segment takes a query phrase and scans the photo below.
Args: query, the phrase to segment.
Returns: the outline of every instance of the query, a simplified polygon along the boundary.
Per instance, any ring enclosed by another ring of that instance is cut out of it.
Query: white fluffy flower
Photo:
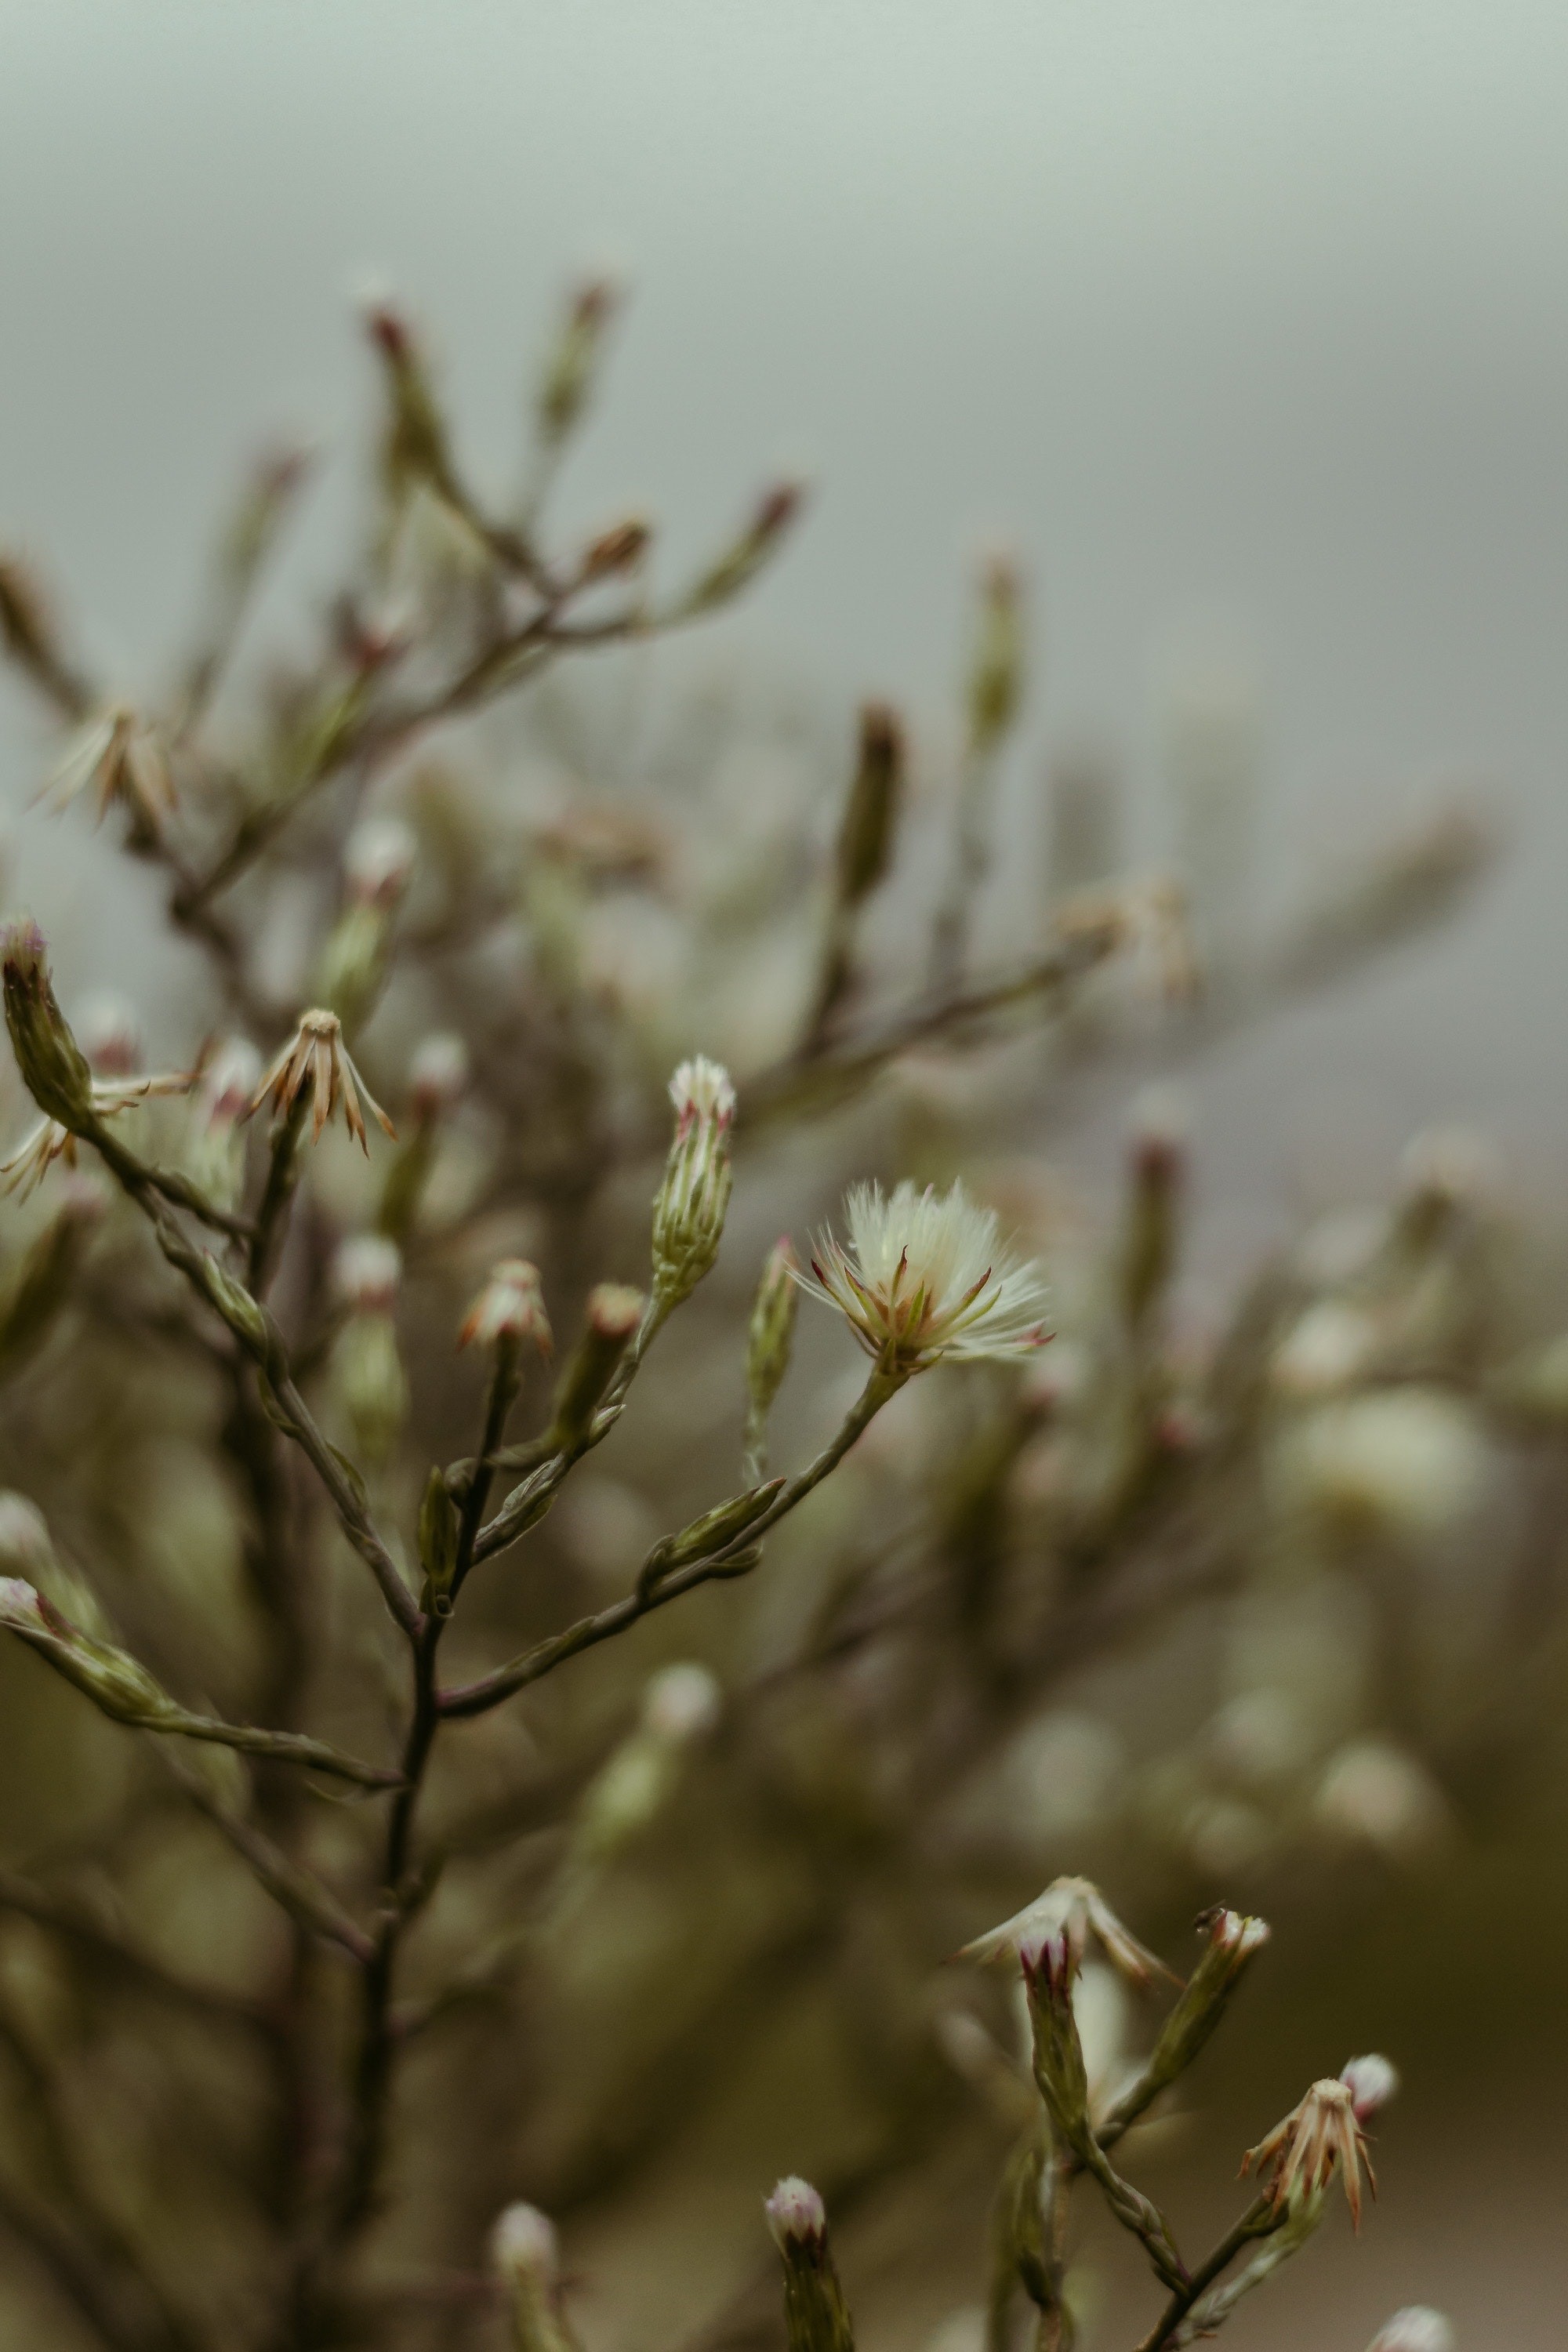
[[[826,1232],[817,1238],[809,1272],[797,1276],[805,1289],[840,1309],[865,1350],[894,1370],[915,1372],[942,1360],[1010,1359],[1029,1355],[1047,1339],[1045,1287],[1039,1270],[999,1241],[996,1214],[971,1202],[958,1181],[944,1195],[905,1180],[887,1197],[876,1183],[852,1188],[846,1201],[847,1241]]]
[[[1454,2329],[1445,2315],[1428,2306],[1408,2306],[1395,2313],[1379,2332],[1368,2352],[1454,2352],[1456,2338]]]

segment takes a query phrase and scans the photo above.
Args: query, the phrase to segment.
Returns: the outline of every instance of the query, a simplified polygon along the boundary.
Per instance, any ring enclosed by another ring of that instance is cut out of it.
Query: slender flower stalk
[[[1046,1291],[1039,1270],[999,1241],[996,1213],[971,1202],[958,1181],[944,1194],[905,1180],[887,1197],[876,1183],[853,1187],[846,1201],[847,1240],[824,1232],[816,1242],[809,1270],[796,1276],[805,1290],[841,1311],[859,1344],[880,1363],[907,1376],[943,1360],[1005,1360],[1032,1355],[1047,1339]]]

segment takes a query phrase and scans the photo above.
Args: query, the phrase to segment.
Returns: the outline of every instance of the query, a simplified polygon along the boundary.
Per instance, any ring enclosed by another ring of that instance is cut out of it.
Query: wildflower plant
[[[1422,1172],[1360,1262],[1269,1267],[1205,1354],[1179,1347],[1171,1315],[1190,1156],[1170,1122],[1144,1122],[1107,1234],[1076,1254],[997,1155],[1006,1117],[951,1110],[953,1082],[998,1066],[1019,1102],[1155,1034],[1172,1058],[1431,921],[1485,861],[1475,823],[1447,813],[1370,857],[1234,967],[1199,970],[1172,880],[1084,870],[1004,953],[979,909],[996,849],[997,777],[1025,705],[1027,599],[1010,560],[985,565],[936,905],[905,904],[890,956],[876,918],[907,879],[909,720],[868,701],[831,795],[804,789],[784,826],[732,843],[708,715],[679,719],[666,759],[599,761],[556,672],[694,630],[761,577],[796,520],[797,486],[772,484],[686,575],[640,514],[561,533],[550,492],[593,401],[617,298],[595,279],[570,299],[530,402],[535,436],[510,494],[476,486],[424,335],[390,299],[364,320],[380,402],[368,527],[310,641],[244,692],[239,655],[262,574],[310,472],[296,452],[259,462],[219,538],[196,637],[163,698],[110,696],[20,562],[0,560],[0,635],[61,739],[50,805],[136,858],[203,975],[168,1075],[141,1074],[133,1022],[74,1024],[37,926],[19,917],[0,936],[15,1124],[0,1262],[0,1673],[40,1726],[0,1906],[0,2216],[42,2308],[116,2352],[281,2352],[468,2343],[571,2352],[580,2338],[559,2234],[656,2170],[686,2125],[720,2106],[803,1983],[866,2053],[853,2158],[818,2192],[793,2175],[767,2200],[795,2352],[849,2352],[853,2329],[827,2220],[919,2170],[976,2098],[1011,2135],[993,2227],[992,2352],[1030,2305],[1042,2351],[1071,2342],[1072,2200],[1100,2196],[1152,2271],[1161,2302],[1142,2352],[1197,2340],[1312,2234],[1336,2175],[1354,2207],[1381,2061],[1320,2082],[1254,2151],[1261,2184],[1223,2244],[1194,2259],[1132,2179],[1136,2126],[1197,2060],[1267,1939],[1260,1919],[1210,1905],[1197,1963],[1133,2071],[1108,2088],[1084,2054],[1083,1987],[1102,1961],[1144,2000],[1171,1972],[1078,1869],[1014,1910],[1036,1864],[994,1853],[998,1758],[1048,1723],[1066,1674],[1219,1594],[1241,1606],[1258,1558],[1293,1546],[1298,1596],[1356,1506],[1357,1544],[1415,1542],[1433,1520],[1409,1480],[1457,1413],[1568,1423],[1560,1370],[1526,1345],[1478,1373],[1483,1214],[1459,1177]],[[1368,1777],[1369,1723],[1334,1727],[1267,1785],[1268,1691],[1245,1691],[1163,1781],[1119,1773],[1161,1853],[1215,1890],[1217,1806],[1281,1848],[1355,1815],[1361,1839],[1444,1817],[1414,1754]],[[966,1949],[1013,1975],[1030,2012],[1028,2069],[937,1992],[977,1872],[1012,1916]],[[1342,1421],[1398,1382],[1406,1449]],[[1437,2344],[1407,2311],[1386,2342]]]

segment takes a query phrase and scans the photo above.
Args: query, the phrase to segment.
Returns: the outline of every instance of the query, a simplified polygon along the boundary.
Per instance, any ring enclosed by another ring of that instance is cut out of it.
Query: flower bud
[[[841,904],[857,906],[886,875],[890,862],[903,792],[905,755],[902,728],[897,712],[885,703],[867,702],[860,711],[858,758],[837,844],[837,887]]]
[[[332,1265],[333,1282],[339,1295],[353,1312],[389,1314],[395,1304],[402,1277],[402,1257],[395,1244],[379,1234],[363,1234],[350,1237],[341,1244]]]
[[[583,555],[580,577],[584,585],[632,570],[642,562],[647,553],[651,535],[649,525],[639,518],[628,518],[595,537]]]
[[[470,1074],[468,1050],[463,1038],[455,1032],[434,1032],[422,1039],[410,1062],[408,1078],[410,1100],[417,1121],[429,1125],[448,1115],[466,1092]]]
[[[790,1362],[800,1288],[796,1276],[797,1263],[788,1236],[782,1237],[769,1255],[753,1300],[749,1326],[746,1368],[748,1400],[746,1468],[754,1484],[762,1476],[766,1421]]]
[[[333,1388],[351,1427],[356,1450],[364,1460],[378,1466],[388,1461],[407,1422],[410,1407],[408,1381],[401,1355],[395,1319],[389,1311],[356,1311],[337,1339],[332,1357]]]
[[[143,1048],[141,1028],[134,1008],[115,992],[100,992],[83,1003],[77,1027],[78,1039],[95,1074],[105,1076],[129,1076],[141,1068]]]
[[[1021,695],[1023,672],[1020,585],[1016,567],[1006,556],[996,555],[987,563],[983,576],[980,622],[967,689],[970,743],[973,752],[983,757],[994,749],[1016,717]]]
[[[1364,2125],[1396,2095],[1401,2084],[1397,2070],[1387,2058],[1376,2053],[1352,2059],[1341,2071],[1340,2080],[1350,2091],[1357,2124]]]
[[[740,1540],[770,1509],[787,1482],[778,1477],[719,1504],[655,1548],[645,1563],[638,1580],[638,1589],[646,1594],[674,1570],[721,1551]]]
[[[587,1325],[562,1379],[556,1394],[552,1437],[557,1450],[573,1451],[586,1439],[596,1413],[644,1318],[647,1303],[640,1293],[625,1286],[608,1284],[596,1286],[587,1300]]]
[[[783,2179],[764,2203],[764,2211],[784,2266],[784,2310],[789,2352],[853,2352],[852,2327],[828,2242],[825,2211],[818,2191],[799,2177]]]
[[[426,1612],[444,1616],[450,1612],[449,1592],[456,1570],[461,1519],[441,1469],[433,1467],[427,1479],[418,1520],[418,1549],[426,1585],[422,1606]]]
[[[247,1349],[259,1360],[268,1350],[268,1336],[264,1312],[248,1289],[225,1269],[212,1252],[202,1255],[200,1280],[209,1304]]]
[[[0,1626],[25,1635],[37,1632],[49,1631],[36,1588],[30,1580],[10,1575],[0,1576]]]
[[[1166,2020],[1139,2085],[1141,2104],[1176,2079],[1194,2059],[1212,2034],[1250,1960],[1268,1939],[1270,1931],[1266,1922],[1221,1906],[1203,1916],[1198,1924],[1208,1930],[1208,1943],[1197,1967]]]
[[[404,897],[411,881],[417,856],[417,839],[411,826],[396,816],[380,816],[364,819],[351,832],[344,848],[344,878],[348,896],[353,902],[385,908],[395,907]]]
[[[490,2240],[490,2263],[507,2300],[514,2352],[574,2352],[574,2340],[563,2319],[558,2238],[553,2223],[537,2208],[521,2201],[506,2208],[495,2222]]]
[[[1140,1103],[1131,1140],[1131,1191],[1121,1271],[1121,1308],[1130,1325],[1136,1328],[1164,1293],[1174,1265],[1181,1196],[1186,1171],[1185,1124],[1178,1107],[1170,1096],[1152,1089]]]
[[[1071,1997],[1078,1964],[1068,1935],[1059,1931],[1026,1939],[1019,1948],[1031,2026],[1035,2078],[1059,2139],[1076,2149],[1086,2142],[1089,2130],[1088,2074]]]
[[[0,1625],[17,1634],[115,1721],[143,1727],[164,1725],[182,1712],[148,1670],[121,1648],[94,1638],[63,1617],[25,1580],[0,1579]]]
[[[726,1070],[716,1063],[700,1055],[680,1065],[670,1080],[668,1093],[676,1112],[676,1127],[661,1186],[654,1202],[652,1236],[653,1291],[656,1307],[665,1315],[684,1299],[710,1270],[717,1255],[731,1187],[731,1134],[735,1110],[735,1091]]]
[[[748,524],[683,599],[679,610],[686,616],[710,610],[729,601],[747,585],[771,555],[798,512],[805,492],[799,483],[779,483],[762,497]]]
[[[1455,2352],[1457,2338],[1452,2325],[1445,2315],[1429,2306],[1407,2306],[1394,2314],[1379,2331],[1367,2352]]]
[[[248,1039],[237,1035],[222,1042],[211,1056],[203,1074],[196,1098],[199,1114],[205,1126],[231,1127],[245,1118],[261,1075],[260,1055]]]
[[[45,1579],[55,1564],[55,1552],[46,1520],[33,1501],[14,1490],[0,1490],[0,1575],[8,1584],[23,1580],[31,1589]]]
[[[693,1662],[680,1662],[663,1668],[652,1676],[644,1694],[643,1724],[649,1735],[674,1747],[681,1747],[710,1732],[716,1727],[722,1707],[722,1694],[716,1679],[707,1667]]]
[[[5,926],[0,936],[0,959],[6,1023],[21,1076],[40,1109],[74,1135],[89,1131],[93,1122],[90,1066],[61,1014],[52,986],[43,937],[31,919],[23,918]]]
[[[459,1348],[476,1341],[488,1348],[508,1343],[514,1348],[531,1340],[546,1357],[552,1349],[552,1336],[543,1304],[538,1268],[524,1259],[508,1259],[498,1263],[472,1305],[459,1332]]]
[[[603,338],[616,304],[617,289],[605,278],[587,280],[576,290],[541,386],[538,405],[539,432],[547,447],[556,448],[580,422],[591,394]]]
[[[382,454],[383,478],[388,496],[398,504],[421,481],[446,494],[452,481],[446,425],[437,404],[425,359],[407,318],[392,300],[383,299],[366,306],[365,326],[385,369],[389,410]]]

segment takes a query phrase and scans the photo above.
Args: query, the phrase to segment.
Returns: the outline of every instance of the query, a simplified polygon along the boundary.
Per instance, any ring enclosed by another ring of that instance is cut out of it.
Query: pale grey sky
[[[1102,733],[1148,778],[1157,677],[1170,646],[1201,626],[1258,667],[1280,807],[1278,855],[1366,825],[1447,772],[1495,776],[1513,795],[1526,852],[1438,961],[1409,961],[1361,998],[1292,1024],[1300,1080],[1258,1165],[1310,1163],[1317,1122],[1360,1124],[1370,1173],[1413,1122],[1452,1111],[1488,1118],[1541,1174],[1568,1134],[1568,951],[1559,909],[1568,862],[1568,12],[1489,0],[4,0],[0,32],[0,529],[48,556],[129,679],[190,609],[203,529],[238,456],[279,421],[345,436],[368,396],[348,299],[372,272],[390,278],[430,324],[480,465],[505,473],[525,372],[560,287],[585,259],[623,263],[637,289],[601,415],[566,484],[582,517],[651,505],[678,549],[710,543],[773,467],[805,461],[819,485],[810,526],[750,610],[746,638],[841,698],[869,687],[933,706],[951,677],[968,561],[988,533],[1015,541],[1037,581],[1046,651],[1034,736]],[[1258,1128],[1256,1079],[1276,1063],[1241,1050],[1212,1082],[1220,1145]],[[17,798],[36,755],[10,705],[0,718],[0,782]],[[26,823],[21,879],[66,919],[77,867],[41,870]],[[112,966],[113,934],[94,929],[82,952]]]

